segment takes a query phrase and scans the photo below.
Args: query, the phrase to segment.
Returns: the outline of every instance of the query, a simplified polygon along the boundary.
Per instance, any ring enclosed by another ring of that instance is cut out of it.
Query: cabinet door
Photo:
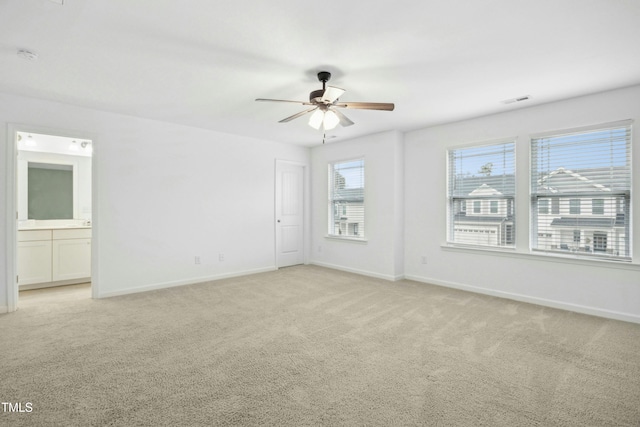
[[[52,270],[53,274],[53,281],[87,278],[91,277],[91,239],[63,239],[61,240],[53,240],[53,254],[52,258],[53,262]]]
[[[52,280],[52,243],[50,239],[45,241],[30,241],[18,242],[18,285],[26,285],[38,283],[49,282]]]

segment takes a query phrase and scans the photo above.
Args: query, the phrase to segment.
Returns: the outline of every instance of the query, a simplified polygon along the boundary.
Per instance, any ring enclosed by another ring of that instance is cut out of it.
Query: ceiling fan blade
[[[256,101],[263,102],[283,102],[300,104],[305,105],[315,105],[309,102],[289,100],[273,99],[258,98],[254,100]]]
[[[341,126],[346,127],[346,126],[350,126],[354,124],[354,122],[352,121],[337,109],[331,109],[337,116],[339,118]]]
[[[346,91],[343,89],[331,86],[327,86],[322,96],[322,101],[324,102],[333,103]]]
[[[279,123],[283,123],[288,122],[304,115],[313,111],[317,109],[319,107],[315,107],[295,114],[279,121]]]
[[[333,105],[336,107],[342,108],[357,109],[374,110],[393,111],[396,106],[392,103],[382,103],[360,102],[343,102]]]

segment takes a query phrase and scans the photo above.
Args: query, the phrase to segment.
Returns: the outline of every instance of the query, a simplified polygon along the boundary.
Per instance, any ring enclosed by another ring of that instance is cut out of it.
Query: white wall
[[[621,319],[640,322],[640,251],[637,243],[632,265],[612,262],[582,262],[529,255],[529,138],[532,133],[566,129],[634,118],[636,129],[640,124],[640,85],[631,88],[592,95],[416,131],[405,134],[405,276],[412,279],[471,290]],[[516,151],[517,161],[516,238],[517,251],[510,256],[471,250],[453,250],[442,247],[446,242],[446,150],[457,145],[508,138],[517,136]],[[640,242],[640,174],[640,133],[635,129],[633,144],[633,213],[633,242]],[[427,257],[427,264],[420,263],[423,256]]]
[[[4,168],[6,164],[7,126],[12,123],[70,132],[88,134],[94,142],[94,235],[99,239],[94,243],[99,269],[95,278],[101,297],[275,268],[274,229],[274,178],[275,158],[309,164],[309,149],[268,141],[242,137],[5,94],[0,94],[1,141],[0,162],[4,169],[0,177],[0,242],[0,311],[7,306],[6,254],[5,249],[6,231],[13,221],[6,208],[7,184]],[[194,256],[201,256],[201,265],[195,265]],[[218,253],[224,253],[224,261],[218,261]]]
[[[329,143],[312,149],[311,187],[312,207],[312,246],[310,262],[316,264],[383,278],[394,280],[402,277],[403,264],[402,259],[403,220],[402,215],[402,164],[403,160],[402,137],[400,133],[393,131],[373,135],[348,141]],[[356,159],[365,158],[365,233],[366,243],[326,237],[328,233],[328,164],[336,161]]]

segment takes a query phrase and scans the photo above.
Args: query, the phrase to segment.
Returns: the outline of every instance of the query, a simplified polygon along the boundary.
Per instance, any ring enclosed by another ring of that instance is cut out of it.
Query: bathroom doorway
[[[49,299],[92,297],[93,258],[93,140],[79,135],[70,136],[60,132],[44,132],[39,130],[16,127],[13,133],[15,140],[14,200],[16,213],[15,236],[13,248],[15,276],[13,295],[14,309],[22,306],[21,301],[24,295],[25,307]],[[11,312],[11,300],[9,306]]]

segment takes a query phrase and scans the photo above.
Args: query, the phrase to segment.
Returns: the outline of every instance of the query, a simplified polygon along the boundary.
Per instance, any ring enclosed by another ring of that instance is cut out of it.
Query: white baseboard
[[[445,287],[498,297],[533,304],[575,312],[606,318],[634,323],[640,323],[640,316],[633,314],[608,310],[547,299],[489,289],[453,282],[437,280],[418,276],[405,275],[405,279]]]
[[[393,281],[403,280],[404,276],[403,275],[395,276],[382,274],[374,272],[346,267],[343,266],[315,261],[311,261],[310,264],[333,269],[362,275],[370,277],[378,278]]]
[[[147,285],[117,291],[107,292],[99,292],[97,298],[106,298],[131,294],[180,286],[196,284],[212,281],[235,277],[273,271],[278,270],[275,266],[263,268],[226,273],[210,276],[206,276],[187,279]]]

